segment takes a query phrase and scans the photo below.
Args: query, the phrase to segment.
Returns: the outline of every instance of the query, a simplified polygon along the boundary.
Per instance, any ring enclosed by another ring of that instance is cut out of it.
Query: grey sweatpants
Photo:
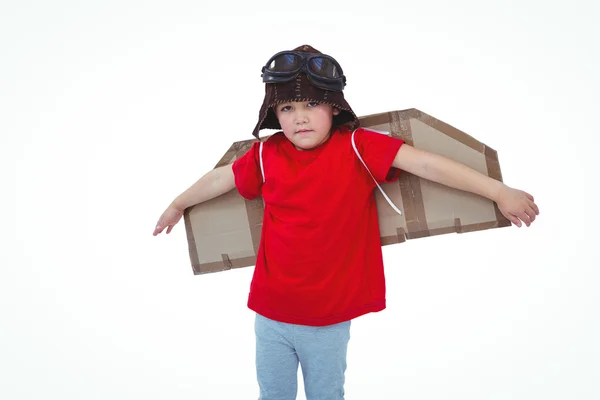
[[[257,314],[255,322],[256,346],[256,364],[257,378],[260,390],[260,400],[296,400],[298,385],[297,379],[299,362],[302,369],[305,393],[308,400],[343,400],[346,364],[347,347],[349,342],[351,321],[325,326],[317,327],[282,323],[269,319]]]

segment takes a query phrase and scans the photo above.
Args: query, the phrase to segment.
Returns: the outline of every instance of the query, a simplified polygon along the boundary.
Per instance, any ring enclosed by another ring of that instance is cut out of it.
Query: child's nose
[[[298,111],[295,116],[296,122],[297,123],[303,123],[307,122],[307,117],[306,113],[302,111]]]

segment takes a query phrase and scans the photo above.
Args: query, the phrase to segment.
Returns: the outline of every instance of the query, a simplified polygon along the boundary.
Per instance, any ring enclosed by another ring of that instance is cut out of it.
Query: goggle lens
[[[317,57],[311,59],[309,63],[309,67],[312,72],[317,75],[322,77],[331,78],[339,78],[340,76],[337,66],[327,58]]]
[[[299,56],[291,54],[285,54],[277,57],[269,64],[268,69],[273,72],[291,72],[296,70],[301,67],[302,60]]]

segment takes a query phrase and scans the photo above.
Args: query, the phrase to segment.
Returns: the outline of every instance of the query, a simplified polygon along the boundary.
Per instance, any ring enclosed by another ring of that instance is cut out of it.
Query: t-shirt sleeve
[[[366,129],[358,129],[355,134],[355,140],[356,146],[362,158],[375,178],[380,183],[393,182],[399,178],[400,170],[392,166],[395,157],[404,140],[384,134]]]
[[[234,175],[235,186],[242,197],[251,200],[261,195],[262,191],[262,174],[259,162],[259,142],[255,142],[249,150],[241,157],[234,161],[232,168]]]

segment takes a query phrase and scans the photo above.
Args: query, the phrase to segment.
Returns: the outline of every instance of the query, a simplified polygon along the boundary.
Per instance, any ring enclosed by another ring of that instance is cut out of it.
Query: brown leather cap
[[[259,113],[259,120],[253,132],[253,136],[259,139],[259,131],[262,129],[282,129],[272,108],[276,105],[281,103],[293,101],[313,101],[328,104],[340,110],[339,114],[333,117],[333,127],[347,125],[350,130],[358,128],[360,124],[357,117],[344,97],[343,92],[333,91],[323,89],[313,86],[304,73],[300,73],[295,80],[284,83],[271,83],[265,84],[265,97]],[[308,45],[303,45],[294,49],[294,51],[322,54],[321,52]]]

